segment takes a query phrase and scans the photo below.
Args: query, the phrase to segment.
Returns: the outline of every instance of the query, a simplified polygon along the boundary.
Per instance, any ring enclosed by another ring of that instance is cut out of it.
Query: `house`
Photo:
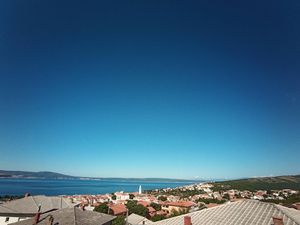
[[[258,196],[263,196],[267,194],[267,191],[259,190],[257,191],[256,191],[255,195]]]
[[[76,205],[70,201],[72,200],[66,198],[60,197],[50,197],[39,195],[41,196],[27,196],[21,199],[14,200],[12,201],[6,202],[0,205],[0,225],[5,225],[20,221],[26,219],[30,218],[35,216],[38,211],[43,214],[54,211],[60,209],[73,207]]]
[[[123,204],[111,204],[110,206],[109,204],[110,214],[111,214],[115,216],[124,215],[126,215],[127,211],[127,209],[125,205]]]
[[[107,194],[105,195],[98,195],[97,197],[97,201],[101,203],[108,202],[110,201],[111,197]]]
[[[39,225],[112,225],[112,220],[116,217],[109,215],[105,214],[96,212],[83,210],[77,207],[73,207],[75,208],[67,208],[44,214],[39,216],[37,215],[33,218],[17,222],[12,224],[13,225],[34,225],[32,224]]]
[[[267,203],[259,201],[253,200],[241,200],[243,201],[232,202],[228,203],[215,207],[198,211],[191,213],[186,214],[153,223],[153,225],[182,225],[186,224],[193,225],[222,225],[226,224],[235,225],[274,225],[272,224],[281,225],[300,225],[300,211],[271,203]]]
[[[119,200],[129,200],[130,199],[130,195],[128,193],[120,192],[116,192],[115,194],[117,202]]]
[[[147,206],[149,216],[152,217],[155,215],[156,215],[156,211],[153,207],[149,206],[148,208]]]
[[[162,210],[158,210],[160,211],[156,211],[156,215],[168,216],[167,215],[168,213]]]
[[[164,202],[160,203],[162,208],[161,209],[169,215],[171,215],[174,211],[181,212],[189,212],[192,208],[196,206],[197,205],[193,202],[189,201],[179,201],[177,202]]]
[[[151,204],[149,202],[143,201],[138,201],[137,204],[140,205],[144,205],[142,206],[147,207]]]

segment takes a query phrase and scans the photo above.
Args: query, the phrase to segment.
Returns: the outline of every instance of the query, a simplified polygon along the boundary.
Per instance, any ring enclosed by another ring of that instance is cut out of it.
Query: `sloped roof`
[[[146,207],[150,205],[150,203],[145,201],[138,201],[137,204],[140,205],[144,205],[142,206]]]
[[[147,207],[149,212],[156,212],[156,211],[153,207],[149,206],[150,207]]]
[[[112,204],[114,205],[110,205],[109,208],[113,211],[114,215],[118,215],[124,213],[128,212],[127,211],[127,209],[125,205],[121,204]]]
[[[128,216],[128,223],[131,225],[138,225],[143,224],[143,221],[147,222],[145,223],[147,224],[151,223],[151,221],[144,217],[133,213],[132,214]]]
[[[64,198],[55,196],[56,197],[50,197],[39,195],[41,196],[32,196],[24,197],[24,198],[11,201],[5,203],[0,205],[0,215],[7,215],[12,214],[23,215],[21,214],[28,215],[34,215],[38,210],[39,204],[41,207],[41,211],[39,212],[44,213],[53,210],[65,208],[72,207],[75,205],[71,203],[69,199]]]
[[[293,208],[289,208],[279,205],[275,205],[279,210],[283,212],[283,214],[284,214],[290,218],[291,218],[299,224],[300,224],[300,211]]]
[[[102,225],[107,223],[115,218],[115,216],[113,216],[101,213],[90,211],[83,211],[80,209],[76,207],[72,208],[66,208],[42,215],[40,219],[39,225],[48,225],[48,220],[50,215],[52,215],[54,219],[53,224],[70,225]],[[15,223],[12,224],[14,225],[32,225],[33,218],[25,220]]]
[[[170,206],[183,207],[187,208],[191,207],[195,205],[195,203],[191,201],[179,201],[175,202],[164,202],[160,204],[162,205],[166,205]]]
[[[266,203],[254,200],[244,200],[240,201],[231,203],[227,203],[220,206],[207,209],[183,215],[160,221],[153,223],[156,225],[182,225],[184,220],[184,216],[188,215],[191,216],[192,224],[195,225],[242,225],[272,225],[272,216],[279,216],[283,217],[284,225],[300,225],[300,213],[299,211],[270,203]]]

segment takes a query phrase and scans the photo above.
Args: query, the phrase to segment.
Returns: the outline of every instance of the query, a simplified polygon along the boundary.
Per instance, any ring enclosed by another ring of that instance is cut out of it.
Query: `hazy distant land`
[[[270,190],[289,189],[293,189],[300,190],[300,175],[285,175],[287,176],[266,177],[241,179],[233,180],[218,182],[215,183],[215,189],[218,190],[226,190],[230,189],[247,190],[251,191],[254,190]]]
[[[109,178],[99,177],[88,177],[72,176],[54,172],[44,171],[37,172],[21,171],[14,171],[0,170],[0,178],[12,178],[21,179],[19,178],[28,179],[68,179],[95,180],[120,180],[124,181],[128,180],[133,181],[139,181],[137,180],[152,182],[203,182],[203,180],[193,180],[183,179],[161,178],[113,178],[107,177]]]

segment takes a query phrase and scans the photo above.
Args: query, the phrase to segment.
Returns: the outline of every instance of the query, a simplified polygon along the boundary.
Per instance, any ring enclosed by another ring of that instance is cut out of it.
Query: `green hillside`
[[[0,170],[0,178],[38,178],[57,179],[65,179],[74,178],[73,176],[65,175],[63,174],[46,171],[37,172],[19,171],[12,171]]]
[[[234,180],[227,181],[217,182],[215,184],[214,190],[226,190],[230,189],[247,190],[251,191],[260,190],[270,190],[289,189],[293,189],[300,190],[300,175],[295,175],[293,176],[283,176],[271,177],[253,178]]]

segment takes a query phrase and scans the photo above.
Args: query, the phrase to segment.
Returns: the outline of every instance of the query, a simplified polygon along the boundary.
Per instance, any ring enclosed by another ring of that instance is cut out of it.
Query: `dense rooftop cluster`
[[[173,188],[168,188],[142,192],[140,188],[139,192],[128,193],[124,192],[119,192],[107,194],[91,195],[69,195],[56,197],[36,196],[31,196],[27,195],[23,198],[15,200],[8,200],[0,205],[0,225],[13,224],[18,225],[45,224],[49,225],[60,224],[90,225],[94,224],[101,225],[125,225],[126,223],[130,225],[146,224],[161,225],[168,225],[227,224],[252,224],[269,225],[273,224],[280,225],[300,225],[300,206],[299,191],[290,189],[274,190],[258,190],[254,191],[230,189],[215,190],[215,183],[202,183]]]

